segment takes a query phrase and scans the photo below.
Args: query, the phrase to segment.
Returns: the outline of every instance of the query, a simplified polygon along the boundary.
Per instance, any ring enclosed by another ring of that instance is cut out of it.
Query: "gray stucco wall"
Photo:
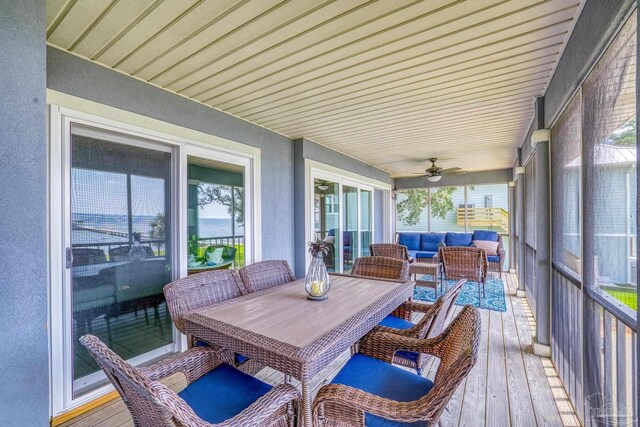
[[[48,426],[49,408],[48,333],[46,327],[48,311],[47,294],[47,156],[45,102],[45,4],[43,0],[0,1],[0,96],[4,109],[0,117],[0,251],[0,325],[0,379],[0,426]]]
[[[221,137],[261,149],[262,175],[261,195],[262,199],[262,259],[286,259],[293,265],[295,257],[294,246],[294,211],[293,146],[290,139],[222,112],[176,95],[53,48],[49,47],[47,51],[47,87],[65,93],[167,122]]]
[[[478,172],[472,172],[465,175],[453,175],[445,176],[439,181],[435,183],[430,182],[423,176],[412,178],[395,179],[395,184],[398,189],[423,188],[449,186],[453,186],[502,183],[508,182],[512,180],[512,169],[497,170]]]
[[[372,166],[318,144],[308,139],[302,138],[293,141],[294,148],[295,208],[295,243],[296,253],[301,255],[296,258],[295,273],[298,277],[304,276],[306,269],[304,254],[306,250],[305,209],[305,159],[316,161],[373,179],[392,184],[392,179],[388,173]],[[374,207],[375,211],[374,216],[380,219],[383,205],[376,203]]]
[[[393,181],[388,173],[375,167],[316,143],[313,141],[305,138],[301,140],[303,145],[303,154],[304,158],[317,161],[373,179],[388,183],[392,183]]]

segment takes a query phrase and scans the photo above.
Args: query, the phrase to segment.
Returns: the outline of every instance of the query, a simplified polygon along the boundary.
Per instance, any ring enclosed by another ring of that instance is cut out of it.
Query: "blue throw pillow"
[[[408,250],[420,250],[420,233],[399,233],[398,240],[398,244],[406,246]]]
[[[492,241],[498,241],[498,232],[494,231],[486,230],[475,230],[473,234],[473,240]]]
[[[457,233],[449,232],[446,236],[445,242],[446,246],[469,247],[471,246],[473,239],[473,233]]]

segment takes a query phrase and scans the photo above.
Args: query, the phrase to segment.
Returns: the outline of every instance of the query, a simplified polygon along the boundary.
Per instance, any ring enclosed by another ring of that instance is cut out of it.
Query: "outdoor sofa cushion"
[[[408,250],[408,255],[415,259],[423,258],[421,259],[430,259],[437,255],[437,251],[416,251]]]
[[[498,254],[498,250],[499,242],[497,241],[474,240],[473,240],[472,246],[485,250],[485,253],[489,256],[496,255]]]
[[[399,233],[398,238],[398,244],[406,246],[409,251],[416,251],[420,250],[421,233]]]
[[[447,233],[439,233],[431,232],[429,233],[425,233],[421,234],[420,247],[420,251],[426,251],[433,252],[437,253],[440,242],[444,242]]]
[[[452,246],[463,247],[467,247],[471,246],[473,239],[473,233],[458,233],[450,232],[446,234],[445,243],[447,247]]]
[[[178,394],[194,411],[199,417],[210,423],[220,423],[240,413],[261,397],[271,390],[271,386],[226,364],[221,364],[217,368],[190,384]]]
[[[473,240],[491,241],[498,242],[499,239],[498,232],[494,231],[486,230],[475,230],[473,234]]]
[[[500,262],[500,257],[497,255],[490,255],[492,256],[487,256],[487,261],[490,262]]]
[[[350,386],[381,397],[401,402],[409,402],[417,400],[427,394],[433,387],[432,381],[377,359],[361,354],[355,354],[345,365],[331,383]],[[402,423],[365,413],[365,423],[366,427],[409,426],[427,426],[427,421],[422,421],[411,423]]]

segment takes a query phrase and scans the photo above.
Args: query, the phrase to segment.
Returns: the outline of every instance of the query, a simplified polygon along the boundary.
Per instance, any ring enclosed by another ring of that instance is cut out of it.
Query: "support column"
[[[508,192],[509,214],[509,254],[508,269],[510,273],[516,273],[515,267],[516,263],[515,254],[515,216],[516,218],[515,191],[516,185],[515,181],[510,181],[508,184]]]
[[[517,263],[518,267],[517,272],[518,282],[517,297],[522,298],[526,298],[525,287],[525,259],[526,249],[525,244],[524,215],[525,211],[524,200],[524,176],[525,168],[520,166],[515,168],[516,178],[516,229],[518,230],[517,249]]]
[[[46,81],[45,0],[26,1],[0,1],[0,95],[3,110],[0,116],[0,273],[0,325],[0,370],[2,381],[0,388],[0,426],[49,426],[49,395],[48,290],[47,213],[48,207],[46,115]]]
[[[535,283],[536,289],[536,335],[533,339],[533,352],[538,355],[547,357],[551,356],[550,340],[551,332],[550,322],[551,318],[551,232],[550,167],[550,152],[549,148],[550,138],[550,131],[546,129],[541,129],[534,132],[531,138],[531,142],[537,154],[537,160],[535,164],[534,176],[536,192],[536,210],[535,221],[536,243],[536,279]]]

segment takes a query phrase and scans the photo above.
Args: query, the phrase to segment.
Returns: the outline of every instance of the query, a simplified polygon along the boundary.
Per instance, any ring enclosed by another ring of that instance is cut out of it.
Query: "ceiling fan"
[[[429,181],[433,182],[437,182],[441,179],[443,175],[448,175],[455,174],[459,175],[466,174],[467,172],[458,167],[444,169],[440,167],[436,166],[437,158],[429,158],[428,161],[431,162],[431,166],[424,171],[426,173],[422,173],[416,174],[422,176],[426,176]]]
[[[325,191],[329,189],[329,182],[317,179],[316,178],[315,187],[317,188],[321,191]]]

